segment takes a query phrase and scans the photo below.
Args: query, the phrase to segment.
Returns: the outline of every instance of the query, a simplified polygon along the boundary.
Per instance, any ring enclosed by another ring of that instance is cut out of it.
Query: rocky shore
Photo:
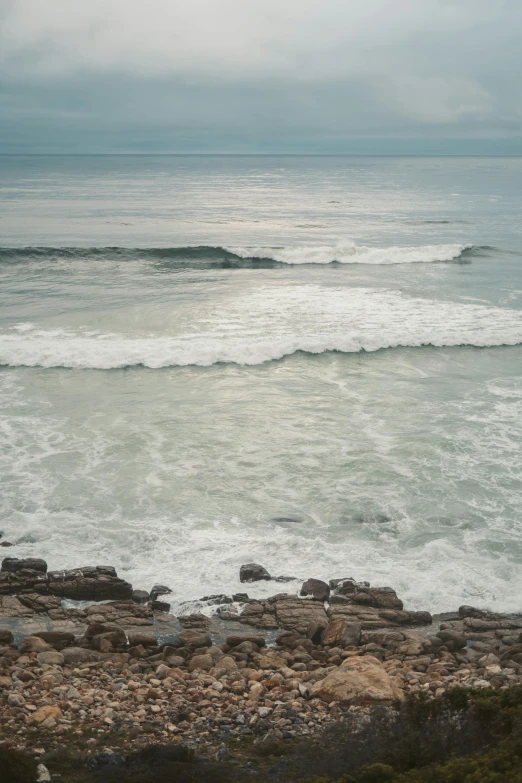
[[[503,688],[522,683],[522,620],[517,616],[496,614],[467,606],[441,619],[424,612],[408,611],[391,587],[375,587],[347,578],[336,578],[327,583],[312,578],[303,583],[299,595],[278,592],[266,599],[249,598],[248,593],[204,597],[200,602],[203,612],[174,616],[163,599],[171,590],[156,584],[149,593],[135,590],[110,567],[97,566],[50,573],[44,560],[4,558],[0,573],[0,745],[26,750],[43,757],[65,741],[80,748],[91,768],[114,762],[141,745],[178,741],[197,749],[197,753],[220,760],[230,755],[230,741],[248,738],[255,744],[308,736],[349,715],[364,714],[375,705],[394,705],[415,691],[433,698],[458,685],[468,688]],[[259,564],[246,564],[239,575],[244,583],[272,578]],[[40,780],[51,779],[42,768]]]

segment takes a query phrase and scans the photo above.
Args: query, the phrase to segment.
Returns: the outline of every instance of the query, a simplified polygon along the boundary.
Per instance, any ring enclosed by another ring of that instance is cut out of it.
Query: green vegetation
[[[255,744],[252,737],[231,740],[227,743],[233,760],[223,763],[206,760],[181,744],[147,747],[128,756],[123,767],[101,767],[90,773],[86,768],[87,752],[69,747],[47,754],[43,760],[53,774],[60,774],[65,783],[253,783],[261,780],[265,783],[522,783],[522,687],[518,686],[503,690],[469,691],[454,688],[440,698],[431,700],[421,696],[411,696],[397,709],[374,707],[366,720],[361,720],[361,713],[346,713],[343,720],[309,741],[273,741]],[[35,760],[16,751],[0,748],[0,780],[12,783],[33,783],[35,776]]]

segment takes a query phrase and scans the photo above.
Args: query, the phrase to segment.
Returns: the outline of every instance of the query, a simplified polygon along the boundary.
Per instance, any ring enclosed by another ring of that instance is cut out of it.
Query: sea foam
[[[314,285],[292,285],[284,287],[266,286],[220,305],[181,334],[145,334],[98,333],[92,330],[33,328],[24,324],[0,335],[0,361],[1,365],[107,369],[141,365],[151,368],[194,365],[209,366],[218,363],[234,363],[240,365],[256,365],[300,352],[315,354],[335,351],[349,353],[404,347],[469,345],[479,347],[522,344],[522,310],[407,297],[402,292],[367,288],[338,289]]]

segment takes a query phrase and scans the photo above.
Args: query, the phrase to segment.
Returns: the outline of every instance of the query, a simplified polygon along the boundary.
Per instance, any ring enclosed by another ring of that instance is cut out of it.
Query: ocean
[[[395,588],[408,608],[445,612],[465,603],[505,611],[522,611],[522,159],[274,156],[121,156],[0,156],[0,531],[14,545],[5,555],[44,557],[52,569],[110,563],[138,589],[160,582],[173,588],[173,607],[211,593],[238,591],[240,564],[255,560],[274,574],[305,578],[352,577]],[[267,583],[247,586],[252,596],[269,595],[281,589]]]

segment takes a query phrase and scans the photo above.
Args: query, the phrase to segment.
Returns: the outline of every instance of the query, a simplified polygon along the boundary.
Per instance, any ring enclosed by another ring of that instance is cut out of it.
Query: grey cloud
[[[519,78],[521,62],[522,4],[515,0],[281,0],[88,0],[5,0],[0,9],[0,64],[3,76],[0,110],[3,118],[0,142],[5,150],[63,144],[67,149],[114,150],[141,147],[169,151],[189,149],[216,150],[299,149],[340,151],[356,138],[484,138],[519,139],[522,99]]]

